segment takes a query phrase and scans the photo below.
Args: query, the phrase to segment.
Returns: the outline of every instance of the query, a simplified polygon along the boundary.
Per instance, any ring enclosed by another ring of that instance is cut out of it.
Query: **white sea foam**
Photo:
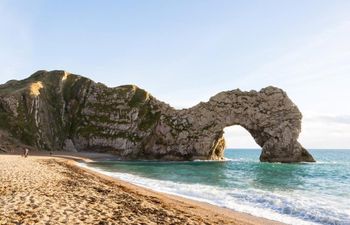
[[[183,161],[186,162],[190,162],[188,163],[195,162],[257,162],[257,160],[253,160],[244,158],[239,158],[235,159],[229,158],[225,158],[222,160],[208,160],[196,159],[192,161]],[[178,162],[180,161],[176,161],[174,162]]]
[[[286,196],[282,194],[268,192],[256,189],[249,189],[245,190],[235,189],[228,189],[200,184],[193,184],[179,183],[172,181],[159,180],[141,177],[132,174],[106,171],[98,168],[88,166],[87,164],[80,163],[79,165],[97,172],[135,184],[144,187],[161,192],[180,196],[195,200],[204,202],[242,212],[248,213],[255,216],[262,217],[290,224],[306,225],[325,224],[350,224],[350,215],[346,210],[339,209],[338,211],[333,207],[321,202],[314,201],[310,198],[294,193],[294,196]],[[346,218],[340,221],[339,218]],[[349,220],[347,223],[347,217]]]

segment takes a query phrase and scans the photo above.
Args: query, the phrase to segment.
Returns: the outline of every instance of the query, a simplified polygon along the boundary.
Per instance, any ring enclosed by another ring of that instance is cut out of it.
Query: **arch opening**
[[[255,141],[251,134],[243,127],[239,125],[233,125],[231,126],[225,127],[223,131],[225,133],[223,134],[226,144],[225,149],[261,149],[261,145],[260,147]]]

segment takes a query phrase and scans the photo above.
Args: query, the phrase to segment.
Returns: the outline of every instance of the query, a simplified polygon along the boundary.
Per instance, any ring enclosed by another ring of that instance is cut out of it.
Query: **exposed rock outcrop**
[[[166,160],[223,159],[225,144],[223,136],[223,129],[228,126],[235,125],[240,125],[249,131],[256,141],[262,148],[260,161],[277,162],[289,162],[314,161],[313,157],[303,148],[297,140],[300,132],[302,115],[298,109],[281,89],[270,87],[257,91],[244,92],[239,90],[222,92],[214,96],[207,102],[202,102],[190,109],[177,110],[158,100],[145,91],[133,85],[128,85],[110,88],[81,76],[70,74],[64,71],[39,71],[23,81],[10,81],[0,86],[0,127],[25,143],[44,150],[58,150],[63,149],[71,151],[91,150],[96,151],[109,151],[126,159],[157,159]]]

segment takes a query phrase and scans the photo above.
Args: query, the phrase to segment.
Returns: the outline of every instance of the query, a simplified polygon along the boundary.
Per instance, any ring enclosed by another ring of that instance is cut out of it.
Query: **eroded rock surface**
[[[0,127],[25,143],[44,150],[59,150],[78,151],[87,150],[112,152],[126,159],[157,159],[164,160],[223,159],[225,144],[223,136],[223,129],[228,126],[240,125],[249,131],[256,141],[262,148],[261,161],[274,162],[289,162],[314,161],[313,157],[305,150],[297,140],[301,129],[301,122],[302,116],[299,110],[282,90],[274,87],[268,87],[258,91],[245,92],[238,90],[222,92],[214,96],[207,102],[202,102],[189,109],[177,110],[158,100],[145,91],[133,85],[128,85],[110,88],[81,76],[70,74],[64,71],[39,71],[23,81],[10,81],[0,86]]]

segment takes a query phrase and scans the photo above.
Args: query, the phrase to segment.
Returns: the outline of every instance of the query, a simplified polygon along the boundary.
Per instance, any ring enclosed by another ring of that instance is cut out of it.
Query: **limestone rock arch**
[[[189,109],[177,110],[165,103],[158,100],[144,90],[134,85],[127,85],[111,88],[81,76],[62,71],[38,71],[26,79],[20,81],[12,80],[0,86],[0,129],[6,131],[26,144],[42,150],[107,151],[115,154],[124,159],[192,160],[196,159],[223,160],[225,145],[225,141],[223,137],[223,129],[228,126],[239,125],[247,130],[262,149],[260,160],[268,162],[310,162],[314,161],[313,157],[304,149],[298,141],[298,137],[301,130],[301,123],[302,115],[283,90],[273,87],[268,87],[258,91],[252,91],[246,92],[238,90],[222,92],[214,96],[207,102],[202,102]]]
[[[295,104],[291,101],[283,90],[273,87],[267,87],[258,92],[254,91],[245,92],[238,90],[222,92],[214,96],[207,102],[199,104],[189,109],[181,110],[173,112],[174,121],[170,122],[163,118],[158,125],[156,132],[160,131],[158,137],[162,137],[162,133],[170,132],[177,129],[177,134],[175,138],[168,138],[162,142],[168,143],[165,152],[171,152],[176,149],[178,153],[196,159],[222,159],[224,154],[225,144],[223,136],[223,129],[228,126],[239,125],[247,130],[252,136],[257,144],[262,147],[262,152],[260,157],[260,161],[267,162],[314,162],[313,158],[301,144],[297,141],[301,128],[301,123],[302,115]],[[162,149],[162,147],[155,143],[152,147],[154,149]]]

